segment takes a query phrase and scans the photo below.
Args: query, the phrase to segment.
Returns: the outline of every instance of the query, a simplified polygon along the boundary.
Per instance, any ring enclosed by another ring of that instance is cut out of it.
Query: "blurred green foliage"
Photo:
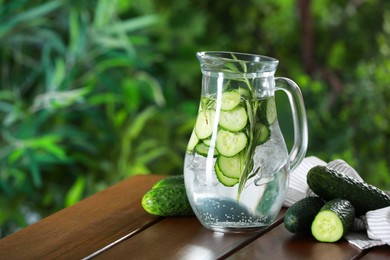
[[[275,57],[280,60],[278,75],[292,78],[300,85],[305,99],[309,126],[309,144],[308,155],[315,155],[327,161],[336,158],[343,159],[355,167],[365,180],[382,188],[390,190],[390,73],[390,4],[385,0],[350,1],[344,0],[306,1],[296,0],[200,1],[178,0],[116,0],[77,1],[53,0],[0,0],[0,235],[4,236],[129,176],[136,174],[177,174],[182,172],[184,152],[194,121],[199,100],[201,74],[194,52],[204,50],[227,50],[262,54]],[[288,106],[282,96],[279,100],[279,121],[288,140],[293,137]],[[309,9],[309,15],[301,13],[305,4]]]

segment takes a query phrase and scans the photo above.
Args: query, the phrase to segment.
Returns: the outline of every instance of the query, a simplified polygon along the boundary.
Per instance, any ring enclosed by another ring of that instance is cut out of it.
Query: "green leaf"
[[[14,16],[10,20],[5,23],[2,23],[0,27],[0,38],[1,38],[7,33],[15,26],[20,23],[28,23],[48,14],[49,13],[57,9],[63,5],[63,1],[59,0],[52,0],[39,6],[23,12]]]
[[[138,72],[137,75],[137,79],[141,82],[139,83],[144,83],[146,86],[146,90],[148,91],[142,91],[145,93],[151,94],[152,96],[153,101],[159,106],[164,106],[166,102],[165,99],[162,89],[158,81],[150,75],[144,72]]]
[[[139,107],[142,101],[141,97],[140,96],[140,92],[141,92],[138,86],[139,83],[137,79],[131,78],[126,78],[122,80],[121,84],[121,88],[123,93],[123,97],[122,98],[125,105],[128,111],[131,112],[136,111]]]
[[[63,206],[67,207],[72,205],[76,203],[82,199],[86,184],[86,179],[84,176],[80,175],[79,175],[75,182],[72,186],[67,193],[65,197],[65,205]]]
[[[67,73],[64,60],[61,58],[57,58],[55,62],[54,69],[54,70],[48,77],[50,78],[49,83],[48,87],[47,85],[47,90],[50,91],[56,91],[61,89],[61,86],[64,80]]]
[[[147,15],[143,16],[137,17],[131,19],[115,23],[108,26],[100,32],[109,35],[111,34],[126,33],[132,32],[149,27],[155,24],[159,21],[159,17],[155,15]]]
[[[29,164],[30,173],[32,178],[33,184],[37,187],[41,187],[42,185],[42,179],[40,169],[40,167],[35,158],[34,152],[31,149],[27,148],[25,153],[27,157]]]
[[[129,68],[134,62],[135,61],[128,57],[130,56],[125,56],[121,55],[123,56],[109,58],[105,59],[97,64],[95,68],[96,70],[95,74],[96,73],[102,73],[110,69],[123,67],[124,68]]]
[[[8,162],[11,164],[13,164],[22,157],[25,152],[25,148],[23,147],[19,147],[17,148],[10,153],[8,157]]]
[[[146,123],[151,117],[155,115],[157,111],[156,110],[154,107],[149,107],[143,111],[137,116],[136,117],[128,128],[127,131],[127,135],[132,139],[133,139],[137,138],[140,134]]]
[[[98,29],[110,24],[110,22],[114,20],[115,16],[116,6],[116,2],[112,3],[114,2],[111,0],[99,0],[98,2],[97,0],[97,5],[95,11],[93,26]]]
[[[80,26],[79,17],[79,13],[77,9],[75,8],[71,8],[69,18],[69,48],[72,53],[77,54],[81,44],[81,38],[82,36]]]
[[[137,157],[137,162],[145,164],[149,163],[156,159],[165,155],[166,155],[169,149],[166,147],[156,147],[156,148],[149,150],[151,151],[144,152]]]
[[[84,98],[89,91],[89,88],[81,88],[72,90],[64,91],[53,91],[47,92],[38,96],[34,99],[32,107],[30,108],[33,113],[39,110],[46,109],[50,110],[54,109],[58,109],[70,106],[76,103],[82,103],[84,100]]]

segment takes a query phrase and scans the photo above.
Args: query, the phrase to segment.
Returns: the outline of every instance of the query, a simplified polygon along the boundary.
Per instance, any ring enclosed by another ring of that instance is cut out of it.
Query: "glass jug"
[[[306,116],[302,95],[298,86],[291,79],[274,77],[279,60],[269,57],[250,54],[227,52],[198,52],[197,57],[200,62],[202,74],[202,85],[201,98],[196,122],[187,147],[184,164],[184,176],[187,195],[195,214],[204,227],[219,232],[235,232],[256,231],[274,221],[282,206],[288,188],[289,174],[302,160],[306,153],[308,138]],[[294,126],[294,143],[289,154],[279,127],[274,96],[276,90],[283,90],[289,98]]]

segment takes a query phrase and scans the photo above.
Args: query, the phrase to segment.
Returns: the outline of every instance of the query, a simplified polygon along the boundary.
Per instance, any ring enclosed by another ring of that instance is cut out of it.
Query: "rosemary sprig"
[[[258,108],[259,102],[256,97],[256,93],[254,88],[247,77],[239,79],[245,83],[249,91],[249,95],[245,101],[246,110],[247,110],[249,124],[247,132],[248,141],[248,145],[246,149],[244,162],[245,166],[244,170],[240,177],[238,189],[237,200],[239,200],[242,192],[248,180],[256,175],[259,169],[253,169],[253,158],[255,151],[257,140],[260,134],[256,125],[256,116]],[[236,56],[232,53],[232,58],[241,65],[243,73],[247,73],[247,67],[245,62],[238,60]],[[229,66],[229,68],[236,68],[236,72],[238,69],[234,66]],[[254,170],[254,173],[250,175],[250,171]]]

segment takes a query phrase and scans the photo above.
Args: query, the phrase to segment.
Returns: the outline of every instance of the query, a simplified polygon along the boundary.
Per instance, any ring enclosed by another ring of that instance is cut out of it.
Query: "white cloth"
[[[353,230],[344,236],[347,241],[360,249],[365,249],[377,246],[386,245],[390,245],[390,207],[389,207],[367,212],[365,216],[355,219]],[[304,158],[302,162],[290,175],[290,179],[289,186],[284,204],[285,207],[289,207],[300,199],[314,194],[309,188],[306,181],[306,175],[311,168],[318,165],[326,166],[357,179],[363,181],[359,174],[349,165],[344,160],[337,160],[327,163],[316,157],[313,156]]]

